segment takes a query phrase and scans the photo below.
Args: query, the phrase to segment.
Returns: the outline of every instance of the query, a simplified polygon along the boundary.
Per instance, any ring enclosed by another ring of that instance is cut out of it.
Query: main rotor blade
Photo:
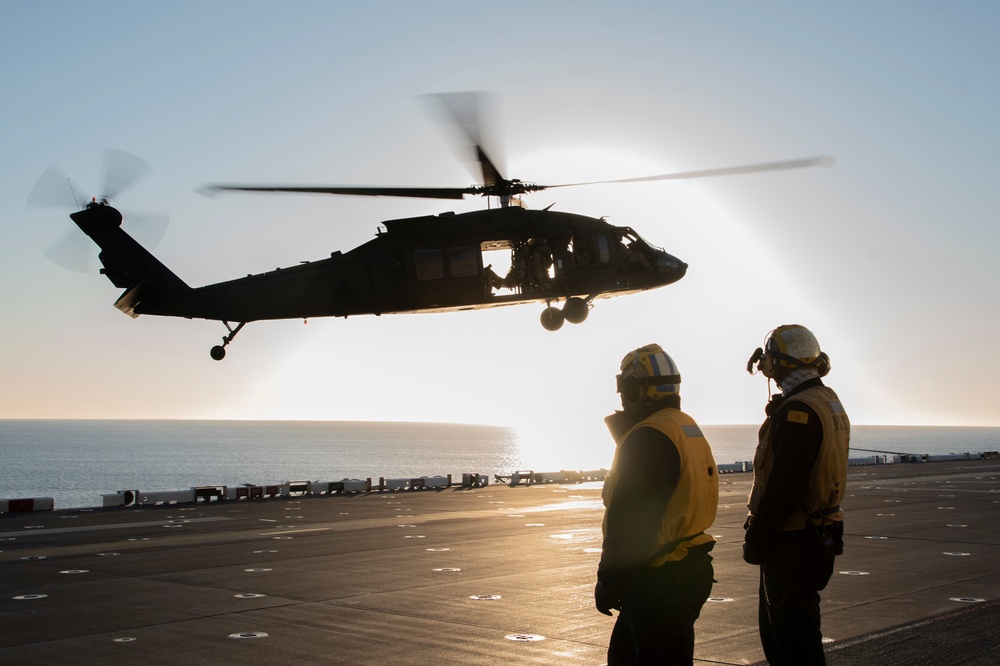
[[[830,167],[836,162],[836,158],[829,156],[818,157],[720,168],[694,171],[672,173],[641,177],[544,186],[538,186],[544,189],[588,185],[658,181],[663,180],[688,179],[742,174],[817,166]]]
[[[461,144],[456,146],[467,162],[478,164],[478,173],[472,172],[488,188],[506,180],[503,174],[502,153],[498,148],[495,135],[496,129],[494,120],[487,121],[484,117],[485,107],[491,107],[494,103],[491,96],[481,91],[442,93],[426,96],[436,101],[436,106],[449,125],[458,129],[460,134]]]
[[[104,153],[105,170],[104,191],[99,194],[108,199],[113,199],[151,169],[151,165],[144,160],[132,154],[120,150],[106,149]]]
[[[291,186],[269,185],[258,186],[230,185],[212,185],[202,188],[202,192],[209,194],[223,191],[307,193],[363,196],[379,196],[442,199],[463,199],[465,194],[473,194],[477,192],[477,188],[423,188],[401,187],[359,186]]]

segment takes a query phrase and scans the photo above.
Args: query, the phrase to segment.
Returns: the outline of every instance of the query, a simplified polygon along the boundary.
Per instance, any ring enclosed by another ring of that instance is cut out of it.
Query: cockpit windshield
[[[636,241],[650,248],[662,252],[666,252],[663,248],[655,245],[649,242],[632,229],[628,227],[621,228],[623,233],[622,238],[624,244],[629,245]]]

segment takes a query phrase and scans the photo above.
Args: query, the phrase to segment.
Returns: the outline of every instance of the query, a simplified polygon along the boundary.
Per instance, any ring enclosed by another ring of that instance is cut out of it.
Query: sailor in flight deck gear
[[[623,408],[605,419],[617,445],[614,461],[604,483],[604,538],[594,597],[598,611],[610,616],[612,608],[620,611],[608,645],[608,666],[623,664],[693,664],[694,623],[710,593],[714,580],[710,552],[716,541],[707,531],[715,520],[718,501],[718,472],[709,444],[693,419],[680,410],[679,375],[673,360],[657,345],[648,345],[625,355],[617,380]]]
[[[835,556],[843,552],[843,511],[840,505],[845,492],[850,431],[850,422],[837,394],[821,380],[830,370],[830,362],[813,334],[801,325],[783,325],[773,330],[747,363],[747,370],[775,380],[783,392],[770,398],[754,461],[754,481],[748,503],[749,514],[745,527],[744,558],[749,564],[760,565],[760,578],[758,618],[761,642],[769,665],[800,665],[825,664],[820,623],[820,594],[832,575]]]

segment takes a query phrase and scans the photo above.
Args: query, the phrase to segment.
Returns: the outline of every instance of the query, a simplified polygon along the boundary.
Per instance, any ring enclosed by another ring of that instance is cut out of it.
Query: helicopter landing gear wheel
[[[223,344],[212,347],[210,351],[211,358],[216,361],[220,361],[224,359],[226,355],[225,347],[231,342],[247,322],[241,322],[234,328],[230,326],[228,322],[224,321],[223,322],[229,332],[230,333],[222,338]]]
[[[540,319],[543,328],[549,331],[554,331],[558,330],[562,327],[565,318],[563,312],[558,308],[550,306],[543,309]]]
[[[562,309],[562,314],[566,321],[575,324],[583,323],[587,318],[589,313],[590,307],[589,303],[584,299],[577,297],[570,297],[565,303]]]

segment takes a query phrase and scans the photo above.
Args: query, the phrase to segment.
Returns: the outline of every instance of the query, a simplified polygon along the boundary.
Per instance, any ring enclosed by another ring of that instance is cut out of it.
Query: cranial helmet
[[[665,353],[659,345],[650,344],[630,352],[623,358],[620,367],[621,373],[617,377],[617,389],[622,397],[623,406],[636,405],[649,401],[659,400],[668,396],[679,396],[680,375],[676,365],[669,355]]]
[[[772,331],[765,340],[764,351],[773,358],[774,362],[783,367],[793,369],[813,367],[818,371],[821,377],[826,375],[830,368],[829,358],[821,350],[815,335],[802,325],[782,325]]]

